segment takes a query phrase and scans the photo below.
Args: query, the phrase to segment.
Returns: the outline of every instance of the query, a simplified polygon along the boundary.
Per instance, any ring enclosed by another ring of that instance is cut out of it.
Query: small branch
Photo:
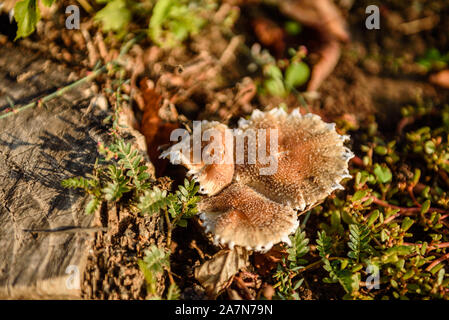
[[[417,200],[414,194],[413,188],[414,190],[415,185],[409,185],[407,188],[407,190],[412,200],[417,207],[421,208],[422,206]]]
[[[421,211],[421,207],[402,207],[390,204],[373,196],[369,196],[362,199],[362,203],[363,202],[367,200],[372,199],[374,203],[378,205],[383,207],[395,209],[399,209],[400,211],[384,220],[384,224],[388,223],[395,219],[397,217],[401,215],[412,215],[416,213],[420,213]],[[435,208],[430,207],[428,211],[432,211],[440,213],[447,213],[447,211],[443,209]]]
[[[401,119],[397,126],[396,131],[399,136],[402,135],[403,130],[406,126],[411,124],[415,122],[415,118],[413,117],[405,117]]]
[[[323,259],[319,260],[310,264],[303,268],[298,270],[297,273],[298,274],[302,273],[311,269],[315,268],[319,266],[323,263]],[[341,259],[345,259],[344,258],[336,257],[331,257],[327,259],[330,261]]]
[[[449,259],[449,253],[446,254],[439,258],[433,261],[425,270],[428,271],[432,270],[434,267],[445,260]]]
[[[106,70],[106,66],[103,66],[85,77],[71,84],[56,91],[51,94],[46,96],[40,100],[32,102],[22,107],[16,108],[9,112],[3,113],[5,114],[0,115],[0,119],[5,118],[12,115],[30,108],[44,104],[57,97],[59,97],[82,84],[90,81],[97,77],[98,75]]]
[[[449,242],[445,242],[447,243],[443,243],[431,245],[428,246],[427,251],[428,252],[432,250],[435,250],[444,248],[448,248],[449,246]],[[404,242],[403,245],[408,246],[417,246],[420,248],[424,245],[422,244],[410,243]]]
[[[13,110],[0,115],[0,119],[2,119],[17,113],[36,106],[40,106],[44,104],[57,97],[61,96],[67,92],[85,83],[89,82],[93,80],[100,74],[106,71],[110,65],[115,65],[119,64],[120,59],[129,51],[132,46],[142,38],[142,35],[138,35],[122,46],[119,57],[115,60],[108,63],[101,68],[97,69],[90,73],[85,77],[50,94],[37,101],[32,102],[24,106],[18,108],[14,108]]]

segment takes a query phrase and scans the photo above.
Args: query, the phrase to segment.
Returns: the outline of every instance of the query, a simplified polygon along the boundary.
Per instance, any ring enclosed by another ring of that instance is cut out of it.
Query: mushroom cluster
[[[213,234],[215,242],[227,245],[231,248],[235,245],[244,247],[248,250],[266,251],[279,242],[291,244],[288,236],[299,228],[298,214],[306,211],[322,201],[335,190],[342,189],[341,180],[351,177],[348,170],[348,162],[354,155],[343,143],[350,137],[336,133],[335,124],[324,123],[319,116],[312,114],[301,115],[298,108],[288,115],[281,107],[267,112],[254,111],[248,120],[241,119],[231,138],[225,132],[230,129],[225,125],[217,122],[201,121],[201,130],[214,130],[219,133],[213,142],[221,148],[211,148],[202,140],[199,148],[212,154],[216,161],[212,163],[202,160],[194,162],[193,149],[186,155],[181,153],[181,143],[185,148],[186,141],[181,141],[162,153],[161,157],[169,157],[172,163],[180,163],[189,170],[188,174],[200,183],[200,192],[206,195],[197,206],[206,231]],[[267,165],[266,159],[249,156],[255,151],[258,156],[260,147],[272,151],[268,158],[276,163],[275,170],[262,174]],[[256,136],[255,140],[250,139],[249,131],[263,133]],[[243,149],[239,150],[239,137],[243,144]],[[191,137],[186,143],[196,144]],[[244,154],[238,161],[239,153],[243,150]],[[274,143],[271,134],[276,133]]]

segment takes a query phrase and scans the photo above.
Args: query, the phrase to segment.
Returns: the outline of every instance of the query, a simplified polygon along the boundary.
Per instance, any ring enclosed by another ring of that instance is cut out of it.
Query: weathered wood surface
[[[67,227],[77,227],[86,228],[92,225],[92,216],[84,215],[84,207],[87,200],[84,194],[62,188],[60,184],[61,180],[77,175],[83,175],[91,170],[97,154],[96,146],[105,131],[97,119],[84,113],[92,95],[88,84],[48,103],[47,108],[30,109],[0,120],[0,298],[79,298],[81,293],[78,285],[77,276],[82,277],[86,258],[91,244],[92,233],[85,229],[60,230],[56,232],[30,232],[26,230],[49,230]],[[8,44],[0,49],[0,111],[9,105],[7,96],[17,104],[23,105],[75,80],[69,70],[30,52]]]

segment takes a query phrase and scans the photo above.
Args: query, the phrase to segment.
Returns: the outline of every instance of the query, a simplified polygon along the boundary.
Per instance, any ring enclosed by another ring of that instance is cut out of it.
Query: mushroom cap
[[[176,164],[177,161],[190,170],[186,173],[199,183],[200,187],[200,193],[210,195],[215,195],[225,187],[231,183],[234,175],[234,163],[232,158],[233,148],[233,140],[226,136],[227,126],[215,121],[209,121],[203,120],[200,124],[201,134],[208,138],[206,141],[200,140],[195,140],[193,135],[190,135],[168,149],[161,154],[161,158],[169,157],[171,162]],[[195,142],[200,142],[201,159],[194,158]],[[212,161],[204,161],[203,154],[208,154],[212,157],[216,155],[216,159]],[[182,147],[187,148],[188,152],[182,152]]]
[[[237,159],[236,151],[239,151],[237,140],[243,136],[244,159],[231,165],[229,163],[201,164],[194,165],[184,158],[182,164],[187,167],[200,183],[200,189],[209,195],[201,200],[198,207],[206,232],[212,232],[216,242],[232,246],[236,245],[257,251],[267,251],[275,244],[282,241],[291,244],[288,235],[296,231],[298,224],[296,210],[303,212],[322,201],[335,190],[343,188],[340,183],[344,178],[349,178],[348,163],[354,154],[343,144],[350,137],[339,135],[335,129],[335,124],[324,123],[319,116],[312,114],[301,115],[298,108],[288,115],[283,109],[277,108],[267,112],[254,111],[249,120],[240,119],[237,133],[232,141],[222,140],[233,145],[233,161]],[[268,174],[261,172],[271,164],[261,160],[258,153],[261,146],[265,147],[266,152],[276,164],[276,169]],[[214,122],[203,121],[204,128],[218,128],[221,133],[227,126]],[[249,153],[253,142],[257,147],[256,162],[250,160]],[[254,131],[258,133],[250,144],[248,134]],[[276,139],[270,141],[273,133]]]
[[[344,141],[349,137],[339,135],[335,129],[335,124],[324,123],[319,116],[310,113],[302,116],[297,109],[288,115],[283,109],[274,109],[268,112],[255,111],[249,121],[241,122],[239,127],[244,132],[251,129],[265,129],[268,136],[272,129],[277,129],[278,135],[278,151],[275,155],[277,163],[277,169],[271,174],[260,175],[260,170],[267,166],[258,161],[254,164],[246,163],[236,165],[235,174],[236,180],[251,187],[272,200],[293,207],[298,210],[303,211],[321,201],[335,190],[344,188],[339,184],[342,179],[351,177],[348,170],[348,160],[353,157],[352,152],[344,146]],[[266,150],[269,150],[268,137],[265,140],[267,144]]]
[[[249,250],[267,251],[275,244],[282,241],[289,242],[288,235],[296,230],[298,226],[298,221],[296,212],[290,207],[271,200],[248,186],[237,182],[231,184],[218,194],[212,197],[208,197],[202,200],[198,206],[201,220],[202,219],[207,232],[214,234],[214,241],[229,245],[231,248],[235,245],[242,246]]]

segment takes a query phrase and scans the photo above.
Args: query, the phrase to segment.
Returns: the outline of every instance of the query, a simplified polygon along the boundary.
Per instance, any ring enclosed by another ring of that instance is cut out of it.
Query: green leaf
[[[306,83],[308,80],[310,76],[310,69],[307,64],[301,61],[302,62],[293,62],[287,69],[285,75],[285,83],[287,87],[287,88],[291,88],[298,87]]]
[[[432,154],[436,151],[436,147],[433,141],[430,140],[426,142],[424,146],[424,149],[427,154]]]
[[[338,273],[338,279],[340,283],[344,289],[347,293],[352,294],[358,291],[360,283],[361,277],[360,273],[352,273],[348,270],[344,270]]]
[[[131,19],[131,13],[126,4],[126,0],[113,0],[107,4],[104,8],[97,12],[95,16],[95,20],[100,21],[105,32],[110,31],[120,31],[126,28]]]
[[[37,0],[23,0],[18,2],[17,2],[14,8],[14,18],[18,24],[18,28],[15,40],[26,37],[34,32],[36,24],[40,19],[40,13],[39,9],[37,5]]]
[[[297,263],[299,258],[303,257],[303,256],[309,252],[309,246],[308,248],[309,239],[306,238],[306,233],[299,228],[298,228],[293,236],[290,236],[290,240],[292,241],[292,247],[287,251],[289,252],[288,259],[290,261]]]
[[[319,253],[320,256],[324,258],[325,257],[331,253],[332,243],[332,238],[326,235],[326,233],[323,229],[322,231],[318,231],[318,237],[316,241],[317,245],[317,249]]]
[[[180,298],[180,290],[176,284],[175,283],[171,283],[167,291],[167,300],[179,300]]]
[[[180,219],[177,223],[178,226],[183,227],[187,227],[188,221],[185,219]]]
[[[169,253],[162,249],[159,249],[156,245],[151,245],[151,247],[146,251],[144,259],[138,261],[138,265],[144,276],[147,283],[147,289],[149,293],[153,295],[153,298],[158,298],[157,293],[157,287],[156,289],[158,278],[161,276],[165,269],[168,269],[170,265],[169,258]],[[176,294],[173,287],[171,295],[173,298]]]
[[[427,213],[430,208],[431,204],[431,201],[430,200],[426,200],[423,204],[420,211],[422,213],[420,214],[424,214]]]
[[[266,76],[271,78],[280,79],[282,80],[283,78],[282,72],[278,66],[271,64],[265,67],[264,72]]]
[[[204,24],[205,20],[198,14],[201,9],[199,7],[189,6],[185,1],[175,0],[158,0],[155,5],[149,24],[148,33],[151,39],[158,45],[162,47],[172,47],[180,43],[190,35],[196,34]]]
[[[93,214],[96,211],[99,206],[101,202],[97,197],[92,197],[92,198],[87,205],[85,209],[85,213],[91,215],[89,214]]]
[[[288,94],[284,86],[284,84],[282,80],[277,78],[271,78],[264,81],[264,85],[269,94],[273,96],[284,97]]]
[[[401,228],[403,231],[407,231],[414,223],[414,220],[408,217],[405,217],[403,221],[402,220]]]
[[[386,147],[382,146],[376,146],[374,149],[375,152],[380,155],[386,155],[388,153],[388,149]]]
[[[369,190],[360,190],[358,191],[351,197],[351,201],[354,202],[358,201],[365,197],[368,194]]]
[[[374,173],[376,176],[378,181],[382,183],[386,183],[390,182],[392,178],[392,174],[389,168],[387,167],[382,167],[378,164],[376,163],[374,167]]]
[[[147,214],[153,214],[158,212],[162,209],[167,207],[169,200],[167,197],[167,191],[161,191],[158,187],[154,187],[152,191],[145,191],[144,195],[139,198],[139,202],[137,206],[141,211],[142,213]]]
[[[380,213],[379,210],[376,210],[372,212],[369,216],[367,222],[367,226],[369,226],[373,225],[375,221],[379,218]]]

